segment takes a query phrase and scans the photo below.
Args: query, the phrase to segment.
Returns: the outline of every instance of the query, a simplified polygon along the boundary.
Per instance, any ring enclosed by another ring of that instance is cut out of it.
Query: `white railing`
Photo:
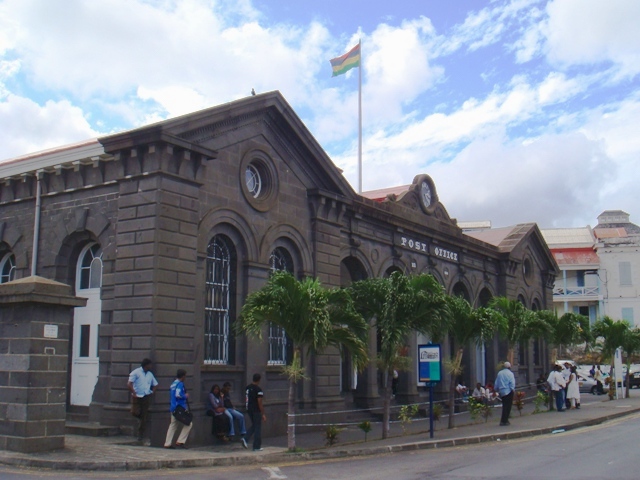
[[[593,286],[591,287],[566,287],[568,288],[558,287],[554,288],[553,295],[558,296],[569,296],[573,297],[580,296],[596,296],[600,295],[598,286]]]

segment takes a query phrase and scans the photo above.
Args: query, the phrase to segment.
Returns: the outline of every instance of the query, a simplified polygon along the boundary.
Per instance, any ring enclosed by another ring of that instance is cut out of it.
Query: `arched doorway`
[[[78,307],[74,309],[74,316],[72,340],[70,404],[78,406],[89,406],[98,377],[99,367],[98,345],[99,327],[101,320],[102,250],[98,243],[90,243],[83,248],[78,258],[76,269],[76,296],[87,298],[87,303],[85,307]]]
[[[366,279],[368,275],[364,266],[356,257],[347,257],[340,263],[340,284],[342,288],[347,288],[354,282],[361,280]],[[344,393],[354,392],[358,389],[359,376],[357,370],[354,366],[349,354],[341,355],[340,384],[340,391]]]

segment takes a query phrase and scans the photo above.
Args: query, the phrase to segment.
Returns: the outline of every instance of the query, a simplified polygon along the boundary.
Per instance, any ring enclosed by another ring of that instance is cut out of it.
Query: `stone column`
[[[86,299],[75,297],[70,286],[36,276],[26,278],[0,285],[0,418],[4,419],[0,424],[0,449],[30,453],[47,451],[64,448],[67,378],[67,367],[69,347],[69,331],[74,307],[86,306]]]

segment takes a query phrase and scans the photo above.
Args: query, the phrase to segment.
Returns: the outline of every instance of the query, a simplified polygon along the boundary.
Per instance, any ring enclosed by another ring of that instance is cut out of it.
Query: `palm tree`
[[[543,317],[537,315],[516,300],[511,300],[505,297],[494,297],[489,304],[489,307],[493,309],[503,317],[502,329],[501,334],[507,341],[508,352],[507,359],[511,364],[514,364],[514,346],[520,342],[526,342],[533,338],[543,337],[547,338],[552,328]]]
[[[554,311],[542,310],[535,313],[540,318],[550,325],[550,331],[548,332],[547,339],[555,347],[552,354],[551,364],[556,362],[558,349],[563,345],[570,345],[581,342],[592,343],[588,317],[570,312],[563,314],[559,319]]]
[[[445,294],[442,287],[431,275],[425,274],[413,276],[406,276],[399,272],[395,272],[386,278],[372,278],[359,281],[351,285],[350,291],[358,310],[366,320],[376,327],[380,337],[380,349],[378,357],[378,365],[383,373],[384,396],[383,401],[383,424],[382,437],[387,438],[389,434],[391,391],[390,384],[394,369],[407,369],[409,362],[404,349],[408,335],[414,331],[427,335],[434,339],[446,332],[446,309]]]
[[[623,342],[621,345],[626,355],[626,363],[627,369],[625,381],[626,383],[626,392],[625,396],[629,398],[630,384],[630,379],[631,371],[630,373],[631,357],[640,352],[640,330],[636,327],[627,331],[624,337]]]
[[[605,317],[595,323],[592,330],[595,337],[602,337],[601,352],[603,360],[610,360],[611,364],[611,372],[613,375],[614,369],[614,362],[615,352],[618,347],[622,347],[630,329],[630,325],[627,321],[619,320],[614,320],[606,315]],[[616,388],[615,383],[611,383],[610,388]]]
[[[294,423],[295,405],[295,385],[304,376],[304,370],[301,366],[301,351],[303,347],[310,353],[322,353],[326,348],[334,346],[350,353],[356,366],[361,369],[368,361],[367,347],[368,325],[357,312],[347,291],[339,289],[325,289],[318,280],[309,278],[298,280],[286,271],[275,271],[264,287],[248,296],[242,309],[238,324],[238,330],[261,339],[264,327],[270,323],[281,327],[286,331],[294,346],[292,364],[283,371],[289,376],[288,417],[288,449],[295,450],[295,427]]]
[[[448,428],[454,428],[454,409],[456,378],[461,372],[461,363],[465,347],[471,342],[481,345],[493,337],[498,330],[503,327],[504,319],[493,310],[485,308],[474,309],[465,298],[457,296],[447,296],[446,300],[448,307],[449,320],[448,325],[448,333],[457,347],[455,358],[452,362],[450,372],[449,411],[450,411]]]

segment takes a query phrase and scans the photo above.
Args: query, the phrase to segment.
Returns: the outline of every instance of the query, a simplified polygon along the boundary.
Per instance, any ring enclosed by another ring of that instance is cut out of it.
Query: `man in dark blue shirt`
[[[264,411],[263,400],[264,394],[259,385],[261,379],[261,375],[257,373],[253,375],[253,382],[246,387],[245,396],[246,407],[248,415],[251,420],[252,424],[245,438],[247,441],[254,435],[253,446],[253,451],[259,451],[263,450],[261,446],[261,432],[262,422],[266,422],[266,417]]]

